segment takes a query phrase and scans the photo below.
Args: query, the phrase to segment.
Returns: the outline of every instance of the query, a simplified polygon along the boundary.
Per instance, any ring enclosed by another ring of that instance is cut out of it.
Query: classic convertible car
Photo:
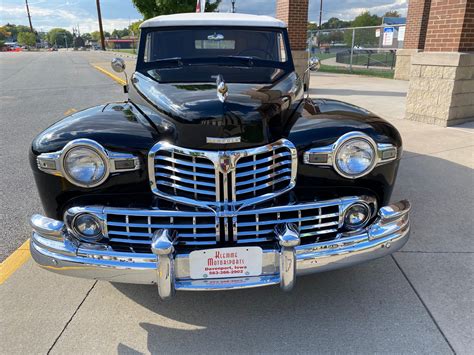
[[[104,104],[66,117],[39,134],[32,143],[30,159],[45,215],[32,215],[31,253],[36,262],[45,269],[66,275],[118,282],[156,284],[161,299],[171,298],[176,290],[226,290],[279,284],[284,291],[293,288],[296,276],[340,268],[387,255],[401,248],[409,237],[409,201],[389,203],[402,153],[402,140],[397,130],[389,123],[364,109],[340,101],[307,98],[305,80],[295,72],[286,25],[271,17],[236,14],[205,13],[161,16],[142,23],[136,70],[124,88],[129,97],[125,102]],[[116,58],[111,65],[119,73],[125,69],[124,61]],[[311,63],[305,75],[316,65],[317,61]]]

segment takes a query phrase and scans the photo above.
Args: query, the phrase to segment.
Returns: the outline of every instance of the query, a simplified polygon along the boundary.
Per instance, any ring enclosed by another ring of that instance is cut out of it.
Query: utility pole
[[[319,22],[318,43],[318,47],[321,48],[320,37],[321,39],[322,21],[323,4],[323,0],[320,0],[320,9]]]
[[[27,13],[29,21],[30,28],[31,32],[34,32],[33,28],[32,23],[29,7],[28,2],[28,0],[25,0]]]
[[[100,35],[102,51],[103,49],[105,52],[105,41],[103,29],[102,23],[102,19],[100,5],[100,0],[96,0],[97,9],[99,26]]]
[[[235,4],[236,0],[231,0],[231,12],[234,13],[235,13]]]

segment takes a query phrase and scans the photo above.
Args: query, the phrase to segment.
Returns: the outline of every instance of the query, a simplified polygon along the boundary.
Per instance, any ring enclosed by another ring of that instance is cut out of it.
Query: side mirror
[[[320,69],[321,65],[320,59],[316,57],[311,57],[309,61],[309,70],[312,71],[318,71]]]
[[[126,67],[125,61],[121,58],[113,58],[111,62],[111,66],[114,71],[118,73],[124,72]]]
[[[305,71],[303,77],[304,88],[305,92],[307,92],[308,96],[309,98],[309,96],[310,74],[309,76],[310,71],[317,71],[320,69],[321,65],[319,58],[315,57],[311,57],[309,60],[307,69]]]
[[[113,58],[111,62],[111,66],[114,71],[118,73],[124,73],[125,77],[124,93],[128,93],[128,79],[127,75],[125,71],[126,66],[125,61],[121,58]]]

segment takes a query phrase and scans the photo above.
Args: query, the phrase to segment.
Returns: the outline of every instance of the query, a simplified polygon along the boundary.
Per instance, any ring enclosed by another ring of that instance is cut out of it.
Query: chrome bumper
[[[409,221],[410,202],[402,201],[379,209],[377,218],[373,224],[356,233],[340,234],[335,240],[311,244],[299,245],[298,233],[289,228],[284,228],[275,234],[281,249],[263,251],[263,268],[261,276],[235,278],[198,280],[190,278],[189,254],[175,253],[172,243],[168,243],[168,234],[166,230],[156,231],[152,246],[153,254],[125,253],[108,250],[87,244],[78,244],[68,237],[62,222],[35,214],[31,219],[31,224],[34,230],[30,245],[31,253],[35,261],[42,267],[51,271],[70,276],[117,282],[145,284],[157,284],[160,297],[164,299],[170,298],[176,290],[219,290],[247,288],[279,284],[284,291],[293,288],[296,275],[300,275],[337,269],[353,265],[390,254],[401,248],[408,241],[410,228]]]

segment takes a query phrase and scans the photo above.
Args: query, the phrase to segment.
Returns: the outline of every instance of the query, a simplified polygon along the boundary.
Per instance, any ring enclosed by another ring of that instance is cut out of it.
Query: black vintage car
[[[161,298],[170,298],[176,290],[221,290],[280,284],[286,291],[293,287],[297,275],[341,268],[389,254],[401,248],[408,239],[410,205],[406,200],[389,204],[402,152],[402,138],[390,123],[361,108],[334,100],[305,98],[304,79],[296,74],[285,24],[270,17],[230,14],[181,14],[154,18],[143,23],[136,69],[125,89],[128,93],[128,101],[94,107],[64,118],[43,132],[32,142],[31,163],[45,214],[32,216],[31,252],[37,263],[48,270],[66,275],[118,282],[156,284]],[[124,62],[117,58],[112,65],[118,71],[124,71]]]

